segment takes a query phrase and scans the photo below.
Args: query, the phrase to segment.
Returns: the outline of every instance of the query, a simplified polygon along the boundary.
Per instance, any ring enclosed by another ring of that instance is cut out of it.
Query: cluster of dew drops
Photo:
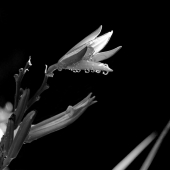
[[[110,72],[106,71],[97,70],[91,69],[93,70],[87,69],[83,70],[86,72],[84,73],[91,73],[89,72],[94,73],[101,73],[102,71],[102,74],[106,75]],[[73,71],[74,73],[78,73],[82,70],[78,69],[73,69],[75,70],[70,70]]]

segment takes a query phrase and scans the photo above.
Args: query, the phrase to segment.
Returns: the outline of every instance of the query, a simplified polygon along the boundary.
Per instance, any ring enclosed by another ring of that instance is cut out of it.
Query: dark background
[[[76,104],[91,92],[96,96],[97,103],[89,108],[76,122],[64,129],[42,138],[32,143],[23,146],[17,158],[13,160],[10,166],[10,170],[45,169],[56,169],[60,170],[69,169],[111,169],[133,149],[138,144],[153,131],[160,132],[170,118],[166,109],[167,103],[167,69],[166,54],[162,54],[165,47],[165,21],[160,17],[159,12],[152,7],[144,8],[139,5],[131,6],[131,4],[115,3],[108,3],[96,4],[81,2],[73,4],[65,2],[58,4],[43,3],[39,4],[12,4],[0,7],[0,105],[2,106],[8,101],[13,102],[15,91],[15,83],[13,75],[18,73],[19,68],[23,68],[31,55],[32,65],[22,81],[22,88],[31,88],[31,97],[40,86],[43,80],[45,64],[49,66],[55,63],[71,48],[101,25],[103,26],[102,34],[114,30],[112,38],[104,50],[110,50],[120,45],[124,47],[113,57],[105,61],[114,71],[106,76],[102,74],[91,73],[87,74],[83,72],[76,73],[66,70],[60,72],[56,71],[53,78],[49,78],[48,83],[51,87],[41,95],[41,100],[35,104],[32,108],[38,111],[34,124],[41,121],[65,110],[67,106]],[[157,154],[165,159],[164,150],[168,154],[166,142],[165,141],[163,149]],[[151,146],[142,156],[137,165],[138,169],[151,148]],[[157,158],[155,165],[166,165]]]

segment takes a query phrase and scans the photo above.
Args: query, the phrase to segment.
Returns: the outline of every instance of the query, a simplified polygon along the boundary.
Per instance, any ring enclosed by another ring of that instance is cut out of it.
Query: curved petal
[[[84,70],[87,72],[92,71],[92,72],[96,71],[98,73],[102,70],[104,75],[105,74],[109,73],[107,72],[113,71],[113,70],[109,68],[107,64],[100,63],[98,62],[106,59],[114,55],[122,46],[120,46],[112,50],[100,53],[97,53],[103,49],[110,39],[113,33],[113,31],[111,31],[97,38],[96,37],[100,34],[102,27],[101,25],[98,29],[88,36],[81,41],[70,50],[60,59],[57,63],[53,65],[48,68],[48,72],[47,70],[45,74],[51,77],[53,76],[53,71],[57,70],[61,71],[63,69],[67,69],[71,70],[75,72],[79,72],[80,70]]]
[[[110,50],[108,51],[95,54],[91,59],[93,60],[91,61],[97,62],[105,60],[111,57],[122,48],[122,46],[118,46],[120,47],[117,47],[112,50]]]
[[[83,45],[85,46],[83,46],[76,50],[66,55],[62,58],[59,60],[58,64],[69,65],[74,63],[77,62],[82,59],[87,50],[87,46]]]
[[[85,46],[87,42],[88,42],[95,39],[100,33],[102,28],[102,24],[99,28],[85,38],[77,44],[66,53],[58,62],[60,62],[69,57],[72,55],[73,55],[74,51],[79,49],[77,48],[81,48],[82,45],[83,46],[84,45]],[[83,48],[85,47],[82,47],[82,49]],[[73,54],[70,54],[71,53]]]
[[[8,121],[8,120],[12,114],[12,112],[9,112],[5,109],[0,109],[0,122],[7,123]]]
[[[77,48],[78,48],[83,45],[89,42],[90,41],[94,40],[100,33],[102,29],[102,24],[99,28],[85,38],[77,44],[71,49],[65,54],[67,54],[71,52]]]
[[[94,48],[95,53],[96,53],[102,50],[106,45],[110,39],[113,33],[113,31],[109,32],[95,39],[94,41],[90,42],[90,46]]]

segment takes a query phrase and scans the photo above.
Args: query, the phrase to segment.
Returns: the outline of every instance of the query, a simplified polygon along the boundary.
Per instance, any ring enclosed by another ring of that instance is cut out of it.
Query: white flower
[[[1,109],[3,108],[0,108],[0,142],[2,137],[6,131],[8,120],[12,113],[11,110],[12,112],[12,104],[11,103],[7,103],[5,107],[6,108]]]
[[[114,55],[122,46],[119,46],[109,51],[99,53],[106,45],[110,39],[113,33],[113,31],[111,31],[101,36],[97,37],[100,34],[102,27],[101,25],[97,30],[92,33],[77,44],[64,55],[58,62],[58,63],[53,65],[49,67],[48,71],[48,75],[53,76],[53,71],[57,69],[60,70],[64,69],[68,69],[74,71],[74,72],[78,72],[81,70],[92,71],[96,71],[97,73],[101,71],[105,71],[107,72],[114,71],[106,64],[102,64],[104,63],[98,62],[107,59]]]

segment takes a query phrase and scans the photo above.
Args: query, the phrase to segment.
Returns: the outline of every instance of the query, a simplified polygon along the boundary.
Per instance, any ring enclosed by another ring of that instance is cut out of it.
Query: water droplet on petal
[[[108,64],[104,64],[104,66],[108,68]]]
[[[95,69],[96,73],[100,73],[102,71],[100,70],[96,70]]]
[[[86,68],[85,73],[89,73],[90,71],[91,70],[87,69]]]
[[[79,69],[77,69],[76,72],[78,73],[82,70]]]
[[[21,68],[20,67],[19,72],[22,72],[23,70],[23,68]]]
[[[106,75],[110,72],[106,71],[101,72],[105,75]]]
[[[58,68],[58,71],[62,71],[62,68]]]

